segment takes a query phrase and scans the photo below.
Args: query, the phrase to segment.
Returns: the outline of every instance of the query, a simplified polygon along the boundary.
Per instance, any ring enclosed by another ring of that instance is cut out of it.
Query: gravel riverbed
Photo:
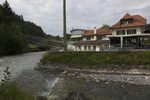
[[[104,97],[104,100],[149,100],[150,98],[150,76],[142,75],[119,75],[111,74],[93,73],[89,72],[71,71],[66,71],[66,76],[64,75],[65,76],[64,79],[66,82],[77,82],[78,79],[83,79],[84,81],[81,89],[83,93],[87,95],[91,95],[95,98],[98,98],[95,100],[103,100]]]

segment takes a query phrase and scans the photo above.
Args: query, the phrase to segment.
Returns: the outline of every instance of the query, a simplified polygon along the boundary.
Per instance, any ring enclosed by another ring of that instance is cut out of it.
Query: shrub
[[[18,85],[18,83],[16,82],[11,82],[10,80],[11,74],[9,70],[9,67],[6,67],[6,70],[4,70],[4,79],[1,80],[2,84],[1,82],[0,89],[0,100],[36,100],[34,96],[33,96],[28,92],[19,88]]]
[[[82,67],[83,66],[92,65],[90,66],[100,65],[104,65],[119,64],[117,65],[126,64],[133,65],[137,64],[135,65],[142,64],[150,64],[150,61],[147,59],[150,59],[150,51],[141,52],[137,54],[138,53],[134,53],[128,54],[127,53],[123,51],[124,52],[120,51],[122,52],[119,51],[118,53],[110,53],[104,54],[84,52],[65,53],[52,54],[52,53],[44,55],[42,59],[41,60],[41,64],[45,64],[47,61],[51,63],[51,64],[56,63],[62,63],[70,65],[78,66]]]

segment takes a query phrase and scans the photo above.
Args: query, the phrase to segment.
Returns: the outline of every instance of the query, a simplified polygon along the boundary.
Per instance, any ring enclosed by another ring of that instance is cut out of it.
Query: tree
[[[14,15],[16,14],[14,14],[12,9],[9,4],[7,0],[5,0],[5,1],[2,6],[3,8],[2,12],[3,10],[3,20],[6,24],[10,24],[13,20],[14,22]]]
[[[10,6],[9,5],[8,1],[6,0],[5,1],[3,4],[4,10],[7,14],[13,14],[13,12]]]
[[[108,28],[111,26],[107,24],[103,24],[103,26],[98,29],[103,29]]]
[[[58,34],[55,38],[55,39],[60,41],[61,39]]]

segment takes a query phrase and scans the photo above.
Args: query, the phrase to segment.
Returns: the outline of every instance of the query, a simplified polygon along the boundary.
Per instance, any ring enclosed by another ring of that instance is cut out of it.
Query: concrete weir
[[[46,98],[49,100],[60,100],[67,97],[68,94],[67,90],[65,86],[66,86],[66,81],[65,83],[64,78],[66,75],[65,76],[66,71],[64,71],[56,83],[52,89],[52,91],[51,91],[49,96]]]

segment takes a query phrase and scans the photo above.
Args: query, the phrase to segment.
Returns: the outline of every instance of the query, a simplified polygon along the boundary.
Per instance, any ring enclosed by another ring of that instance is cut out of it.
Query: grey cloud
[[[150,10],[149,12],[150,7],[150,5],[149,7],[150,1],[148,0],[66,0],[67,16],[67,33],[69,33],[72,28],[76,28],[87,29],[87,28],[92,29],[96,26],[97,28],[102,27],[103,23],[111,25],[115,24],[114,23],[114,18],[116,23],[117,22],[127,13],[131,13],[129,14],[134,15],[138,14],[142,16],[147,19],[147,23],[149,23],[150,21]],[[40,26],[41,26],[45,33],[54,35],[58,35],[63,36],[63,11],[62,4],[63,4],[62,0],[8,0],[8,1],[13,9],[17,14],[22,14],[24,17],[24,19],[35,23]],[[0,0],[1,5],[4,1],[5,0]],[[114,11],[115,13],[115,19],[114,16]]]

